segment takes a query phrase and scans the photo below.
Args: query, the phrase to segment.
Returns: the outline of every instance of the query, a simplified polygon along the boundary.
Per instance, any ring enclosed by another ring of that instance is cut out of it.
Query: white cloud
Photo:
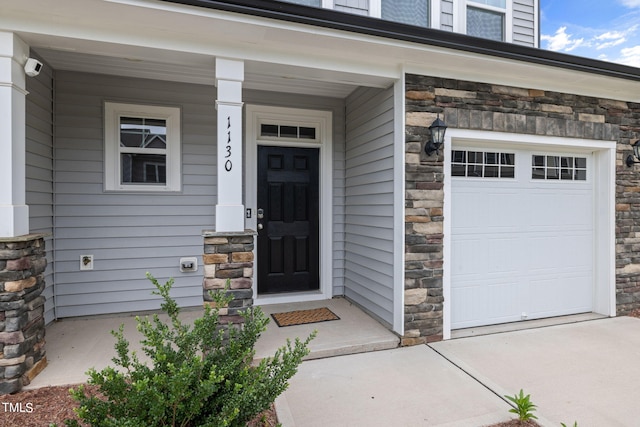
[[[573,40],[571,39],[572,35],[566,33],[567,27],[564,26],[559,28],[553,36],[545,35],[540,36],[542,40],[547,42],[547,49],[554,51],[562,51],[569,52],[580,46],[584,44],[584,38],[577,39]]]
[[[637,29],[638,25],[634,25],[624,31],[608,31],[599,35],[594,38],[594,44],[596,49],[598,50],[610,48],[625,43],[627,40],[628,36],[632,35]]]
[[[620,50],[621,57],[614,61],[615,62],[636,67],[640,67],[640,45],[633,46],[635,47],[624,48]]]
[[[622,38],[609,42],[603,43],[599,43],[596,45],[596,49],[598,50],[610,48],[621,44],[625,42],[627,38]]]
[[[636,8],[640,7],[640,0],[620,0],[619,2],[623,5],[629,8]]]
[[[595,37],[598,40],[608,40],[615,39],[624,38],[626,32],[613,31],[609,31]],[[627,32],[629,31],[628,29]]]

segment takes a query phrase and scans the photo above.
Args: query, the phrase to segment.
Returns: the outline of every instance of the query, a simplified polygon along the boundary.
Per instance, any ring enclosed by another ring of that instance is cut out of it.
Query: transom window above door
[[[318,129],[314,126],[284,125],[283,124],[267,123],[262,123],[260,126],[260,138],[267,139],[284,139],[295,140],[318,141]]]
[[[113,103],[106,102],[105,107],[105,190],[142,191],[180,191],[180,112],[179,108]]]
[[[470,150],[452,150],[451,175],[455,177],[497,178],[515,178],[515,154],[506,152],[489,152]]]

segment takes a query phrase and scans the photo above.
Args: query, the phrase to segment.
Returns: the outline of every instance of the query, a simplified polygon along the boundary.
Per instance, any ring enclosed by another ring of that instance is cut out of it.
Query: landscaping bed
[[[64,419],[78,419],[73,411],[78,405],[70,395],[69,390],[72,386],[51,386],[37,389],[24,391],[11,395],[0,396],[1,407],[0,427],[46,427],[53,423],[57,423],[59,427],[64,427]],[[274,427],[278,424],[273,406],[270,410],[264,412],[248,423],[246,427]]]

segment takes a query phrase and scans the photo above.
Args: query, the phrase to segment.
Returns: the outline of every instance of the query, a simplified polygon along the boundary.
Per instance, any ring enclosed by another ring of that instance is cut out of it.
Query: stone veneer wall
[[[45,286],[44,272],[46,267],[44,235],[29,235],[12,238],[0,238],[0,394],[15,393],[30,382],[46,366],[45,347],[44,298],[41,294]]]
[[[241,323],[243,319],[238,312],[253,305],[253,292],[252,288],[253,280],[254,240],[255,232],[249,231],[242,233],[210,232],[204,232],[204,253],[203,257],[204,269],[203,292],[204,304],[214,305],[208,291],[215,291],[224,289],[228,279],[230,283],[230,288],[227,292],[233,296],[227,307],[221,307],[219,313],[221,323]]]
[[[417,344],[442,339],[443,205],[443,189],[444,173],[442,155],[426,156],[423,150],[429,127],[438,113],[450,128],[473,129],[487,131],[617,141],[616,230],[616,289],[618,314],[624,314],[635,308],[640,308],[640,165],[629,169],[622,162],[631,151],[630,143],[640,138],[640,104],[545,91],[532,88],[520,88],[415,75],[406,75],[406,126],[405,267],[405,335],[402,340],[405,345]]]

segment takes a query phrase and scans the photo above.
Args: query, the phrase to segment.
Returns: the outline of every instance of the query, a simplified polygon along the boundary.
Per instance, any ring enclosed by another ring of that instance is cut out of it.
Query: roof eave
[[[550,51],[537,48],[473,37],[462,34],[392,22],[370,17],[339,12],[329,9],[318,8],[277,1],[255,0],[238,0],[234,1],[212,0],[161,0],[167,2],[231,12],[344,31],[360,34],[456,50],[572,70],[636,81],[640,81],[640,69],[635,67]]]

